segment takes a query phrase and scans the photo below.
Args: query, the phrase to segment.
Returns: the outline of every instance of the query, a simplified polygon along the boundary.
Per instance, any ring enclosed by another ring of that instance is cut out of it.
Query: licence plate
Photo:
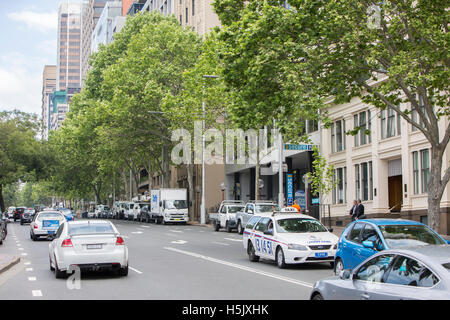
[[[50,231],[50,230],[46,232],[50,235],[56,234],[55,233],[55,231]]]
[[[181,221],[183,219],[175,219],[175,221]]]
[[[326,252],[318,252],[320,253],[315,253],[315,257],[320,258],[327,257],[328,255],[328,253]]]
[[[102,249],[102,244],[88,244],[87,247],[87,249]]]

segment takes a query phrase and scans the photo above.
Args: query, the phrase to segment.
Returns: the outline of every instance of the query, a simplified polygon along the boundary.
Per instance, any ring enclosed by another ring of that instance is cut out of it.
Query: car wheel
[[[214,231],[217,231],[215,232],[219,231],[220,227],[220,225],[215,219],[214,221]]]
[[[260,258],[260,257],[256,255],[254,248],[251,242],[249,240],[248,248],[248,252],[249,260],[252,262],[258,262]]]
[[[36,241],[37,239],[37,238],[34,234],[30,233],[30,236],[33,241]]]
[[[244,230],[243,229],[240,221],[239,221],[237,226],[237,230],[238,234],[241,234],[242,235]]]
[[[128,274],[128,266],[127,266],[123,268],[120,268],[119,271],[119,276],[127,276]]]
[[[313,295],[311,299],[312,300],[324,300],[322,295],[319,293],[317,293]]]
[[[6,239],[7,233],[5,229],[2,229],[2,233],[1,238],[2,241]]]
[[[58,267],[56,260],[55,258],[55,277],[58,279],[66,278],[64,277],[68,274],[64,271],[61,271]]]
[[[285,260],[284,253],[281,247],[279,247],[276,252],[276,258],[277,266],[281,269],[285,268],[286,266]]]
[[[232,231],[232,229],[229,225],[227,221],[226,226],[226,231],[229,233],[233,232]]]
[[[330,268],[334,270],[334,262],[330,262]]]
[[[145,219],[147,220],[144,222],[149,223],[150,221],[149,216],[147,214]]]
[[[342,270],[344,270],[344,268],[342,260],[339,258],[337,258],[335,263],[334,266],[334,271],[335,275],[339,275]]]
[[[50,257],[49,256],[49,260],[50,270],[53,271],[56,269],[52,266],[52,262]]]
[[[20,224],[21,225],[25,224],[24,223],[21,219]]]

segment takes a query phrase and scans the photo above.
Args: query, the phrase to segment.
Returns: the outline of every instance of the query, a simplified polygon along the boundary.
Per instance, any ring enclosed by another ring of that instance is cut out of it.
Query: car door
[[[267,247],[267,240],[265,240],[265,238],[264,231],[267,230],[267,227],[271,220],[269,217],[264,217],[259,220],[254,229],[254,238],[255,250],[257,254],[258,255],[265,258],[270,258]]]
[[[248,225],[243,226],[244,230],[243,235],[243,239],[244,247],[247,248],[248,240],[250,240],[253,244],[253,246],[255,246],[254,241],[254,234],[253,230],[260,218],[259,216],[255,216],[251,218],[247,224]]]
[[[396,298],[392,295],[387,294],[382,289],[384,285],[384,279],[391,265],[395,259],[395,254],[381,254],[369,260],[362,265],[354,272],[352,280],[354,287],[354,291],[351,295],[353,299],[364,300],[368,300],[391,299]]]
[[[384,282],[380,289],[380,299],[387,299],[390,297],[393,299],[407,300],[414,299],[423,299],[432,300],[441,298],[439,290],[434,290],[430,288],[434,286],[439,282],[439,278],[435,275],[433,271],[422,262],[414,258],[403,255],[397,255],[385,277]]]
[[[360,238],[361,246],[355,249],[356,259],[361,262],[378,252],[377,247],[381,242],[381,240],[377,230],[374,226],[368,223],[363,223],[364,227],[361,233],[361,240]],[[368,248],[364,247],[363,242],[366,241],[370,241],[374,244],[374,248]]]
[[[226,226],[227,212],[227,206],[225,205],[223,205],[220,210],[219,214],[220,226],[224,228]]]
[[[365,224],[358,222],[353,225],[353,227],[346,237],[346,241],[342,245],[342,249],[343,253],[341,257],[342,257],[345,270],[346,269],[352,269],[356,267],[362,261],[357,258],[357,250],[362,247],[361,242],[361,238],[360,236]]]

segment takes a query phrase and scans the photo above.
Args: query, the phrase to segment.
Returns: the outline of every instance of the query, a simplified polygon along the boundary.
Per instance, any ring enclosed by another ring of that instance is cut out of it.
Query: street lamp
[[[205,155],[204,157],[205,149],[205,133],[204,135],[205,127],[205,109],[204,92],[205,86],[203,82],[203,86],[202,107],[203,116],[202,125],[202,190],[201,211],[201,219],[200,223],[205,225],[206,221],[205,202]],[[218,76],[214,75],[203,75],[203,79],[207,79],[210,78],[215,79],[219,78]]]

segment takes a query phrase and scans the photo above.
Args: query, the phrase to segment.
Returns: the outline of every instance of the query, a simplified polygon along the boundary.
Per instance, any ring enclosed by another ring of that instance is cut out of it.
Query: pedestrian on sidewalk
[[[356,220],[355,209],[358,204],[357,200],[355,200],[354,199],[353,204],[352,208],[351,208],[349,213],[351,217],[351,220],[354,221]]]
[[[298,204],[298,201],[296,200],[294,200],[294,205],[293,203],[292,207],[296,208],[299,213],[301,213],[301,208]]]

